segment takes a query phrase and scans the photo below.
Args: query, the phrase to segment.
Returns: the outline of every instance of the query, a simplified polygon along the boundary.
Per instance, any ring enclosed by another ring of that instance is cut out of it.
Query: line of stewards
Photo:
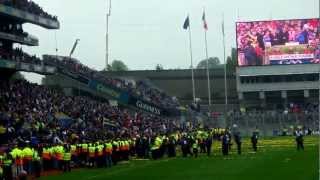
[[[25,148],[21,148],[16,145],[11,149],[7,149],[7,151],[0,154],[0,178],[8,180],[12,179],[16,179],[22,175],[33,175],[37,177],[41,176],[40,175],[41,169],[41,163],[40,165],[41,158],[39,157],[38,150],[30,147],[28,146],[23,147]]]
[[[110,167],[117,162],[123,160],[129,160],[130,147],[134,147],[134,141],[128,140],[118,140],[116,141],[110,141],[102,143],[97,142],[93,144],[89,143],[76,144],[68,145],[70,144],[46,145],[41,145],[39,149],[26,146],[21,148],[16,145],[5,153],[0,153],[0,179],[17,179],[22,174],[40,177],[42,166],[45,171],[55,169],[63,170],[66,172],[71,170],[72,163],[76,165],[81,162],[81,157],[85,163],[91,162],[90,166],[106,167]]]

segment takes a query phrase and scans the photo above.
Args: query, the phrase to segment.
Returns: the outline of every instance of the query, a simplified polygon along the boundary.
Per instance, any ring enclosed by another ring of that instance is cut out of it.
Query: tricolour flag
[[[184,30],[185,29],[188,29],[190,25],[189,17],[188,15],[183,25]]]
[[[206,31],[208,30],[208,26],[206,21],[205,12],[204,10],[202,18],[203,22],[203,26]]]

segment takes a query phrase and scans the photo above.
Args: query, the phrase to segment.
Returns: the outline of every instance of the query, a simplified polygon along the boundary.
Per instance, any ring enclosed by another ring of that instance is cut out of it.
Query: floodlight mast
[[[105,59],[106,63],[105,61],[106,65],[105,69],[106,71],[108,70],[109,58],[109,18],[111,15],[111,0],[109,0],[109,7],[108,11],[106,15],[106,55]]]

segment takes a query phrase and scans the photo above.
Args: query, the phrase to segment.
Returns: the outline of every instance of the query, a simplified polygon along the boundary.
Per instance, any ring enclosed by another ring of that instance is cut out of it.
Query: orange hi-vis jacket
[[[22,150],[18,149],[20,148],[15,148],[9,153],[11,154],[13,159],[14,159],[16,165],[20,166],[23,165],[23,154]]]
[[[82,144],[81,147],[82,151],[80,152],[84,153],[87,153],[88,151],[88,144]]]
[[[111,143],[105,143],[105,151],[106,155],[111,155],[113,150],[113,147]]]
[[[125,151],[129,151],[130,147],[130,145],[128,141],[126,141],[122,142],[124,143],[124,149]]]
[[[88,150],[89,152],[89,156],[90,158],[94,158],[95,156],[95,147],[93,146],[89,146]]]
[[[42,156],[43,160],[50,160],[51,158],[49,148],[43,148],[42,152]]]
[[[63,146],[56,146],[55,149],[55,158],[58,160],[63,160],[64,153],[64,149]]]
[[[23,159],[26,161],[32,161],[33,154],[33,150],[31,148],[27,147],[25,147],[22,151],[23,155]]]
[[[99,145],[97,146],[96,147],[97,151],[97,155],[98,157],[103,156],[103,145]]]
[[[121,144],[117,141],[113,141],[113,146],[115,146],[115,151],[119,151],[120,150],[119,145]]]
[[[119,143],[120,151],[125,151],[125,146],[124,141],[120,141]]]

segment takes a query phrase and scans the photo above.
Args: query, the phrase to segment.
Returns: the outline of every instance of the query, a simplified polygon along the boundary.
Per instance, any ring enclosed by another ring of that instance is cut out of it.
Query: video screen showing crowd
[[[239,66],[249,66],[272,65],[295,64],[316,64],[320,63],[320,26],[319,19],[299,19],[297,20],[277,20],[265,21],[243,22],[237,22],[236,26],[237,36],[238,58],[238,62]]]

